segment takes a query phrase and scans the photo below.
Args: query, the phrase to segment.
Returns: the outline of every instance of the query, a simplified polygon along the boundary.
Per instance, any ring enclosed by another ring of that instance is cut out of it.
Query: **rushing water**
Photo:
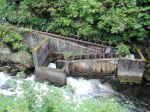
[[[19,96],[22,95],[23,91],[22,91],[20,86],[23,82],[23,79],[20,79],[15,76],[11,76],[6,73],[2,72],[0,72],[0,94],[9,95],[15,95]],[[31,76],[25,79],[24,80],[29,80],[34,81],[34,75]]]
[[[114,96],[114,97],[119,95],[119,93],[118,93],[111,88],[111,87],[104,85],[99,81],[101,80],[95,79],[87,79],[89,80],[82,78],[78,78],[68,77],[67,80],[68,91],[71,91],[67,93],[71,93],[71,96],[73,93],[74,99],[85,99],[89,98],[104,97],[110,97]]]
[[[67,87],[64,91],[64,95],[66,99],[70,97],[68,96],[73,96],[73,99],[76,100],[80,100],[90,98],[95,98],[99,97],[108,98],[112,98],[116,99],[119,103],[124,104],[131,102],[134,104],[130,110],[132,111],[130,112],[148,112],[150,106],[149,104],[150,102],[148,98],[145,96],[141,98],[138,97],[141,97],[141,93],[140,93],[137,95],[135,95],[136,92],[139,92],[138,88],[137,88],[134,86],[121,86],[118,82],[111,78],[105,79],[85,79],[81,77],[76,78],[72,77],[68,77],[67,80]],[[20,89],[20,85],[23,81],[24,80],[29,80],[34,81],[34,75],[31,76],[25,79],[20,79],[14,76],[10,76],[3,72],[0,72],[0,94],[10,95],[14,95],[21,96],[23,91]],[[45,91],[47,88],[42,85],[42,87]],[[16,83],[12,82],[13,79]],[[146,103],[145,99],[148,99],[147,101]],[[9,81],[11,78],[11,82]],[[14,88],[16,88],[15,90],[14,92]],[[135,93],[134,92],[134,90],[136,90]],[[54,65],[53,67],[55,68]]]

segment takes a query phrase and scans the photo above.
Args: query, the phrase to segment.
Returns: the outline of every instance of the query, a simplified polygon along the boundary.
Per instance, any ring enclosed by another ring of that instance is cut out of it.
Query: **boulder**
[[[36,76],[35,80],[38,81],[43,81],[41,82],[46,81],[47,81],[53,84],[60,86],[66,84],[66,75],[62,70],[58,69],[44,68],[40,68],[36,70]]]
[[[7,62],[8,60],[8,56],[12,54],[11,50],[8,48],[0,48],[0,62]]]
[[[8,56],[8,60],[11,62],[15,63],[20,64],[28,68],[32,68],[33,66],[33,62],[32,57],[29,53],[24,51],[19,51],[21,52],[12,53],[12,54]]]
[[[9,73],[16,74],[18,72],[24,71],[28,71],[32,68],[34,67],[33,64],[33,62],[31,54],[27,53],[29,52],[24,51],[16,52],[17,53],[10,52],[12,51],[8,48],[4,48],[0,47],[0,71],[8,71]]]
[[[10,49],[8,48],[0,48],[0,54],[4,54],[3,55],[7,54],[11,54],[12,53]]]

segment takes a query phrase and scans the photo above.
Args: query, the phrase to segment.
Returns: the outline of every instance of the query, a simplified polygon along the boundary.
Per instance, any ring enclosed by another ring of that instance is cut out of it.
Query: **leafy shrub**
[[[72,56],[72,52],[64,52],[63,54],[66,59],[71,57]]]
[[[24,26],[44,31],[52,32],[57,33],[64,35],[71,36],[77,35],[80,39],[92,41],[106,41],[110,44],[114,45],[118,45],[118,43],[132,44],[134,42],[142,42],[149,37],[149,30],[150,26],[149,21],[150,14],[149,13],[149,0],[144,1],[138,0],[77,0],[22,0],[18,10],[16,12],[15,5],[10,6],[5,3],[1,0],[0,17],[6,17],[9,22],[14,24],[18,24]]]
[[[0,24],[0,41],[6,44],[11,48],[13,49],[11,50],[27,50],[28,46],[26,44],[22,43],[22,41],[23,37],[12,28],[8,25],[7,24],[3,25],[5,24]]]
[[[49,88],[48,91],[43,91],[39,90],[42,89],[39,83],[37,83],[30,81],[24,81],[21,87],[22,88],[24,92],[22,96],[21,97],[11,96],[0,95],[1,102],[0,103],[0,112],[124,112],[128,109],[126,109],[119,104],[115,102],[116,101],[111,99],[107,100],[103,100],[101,103],[95,102],[94,100],[88,99],[90,100],[85,100],[83,101],[78,104],[77,102],[73,102],[72,100],[65,100],[63,96],[63,93],[62,88],[57,88],[53,86],[46,86]]]
[[[149,37],[150,35],[149,36],[150,26],[150,20],[149,22],[150,18],[150,12],[149,14],[150,9],[150,5],[148,4],[150,4],[150,0],[137,0],[137,4],[140,8],[140,13],[138,14],[139,22],[140,23],[142,27],[139,29],[144,31],[142,32],[145,33],[146,33],[145,30],[148,32],[148,36],[147,35],[143,35],[143,37],[146,36]],[[147,43],[149,38],[145,39],[145,38],[139,38],[139,41],[141,41],[141,39],[145,42],[143,43]],[[142,33],[141,34],[142,36]],[[149,43],[148,44],[149,46]]]
[[[130,53],[129,48],[127,45],[122,44],[118,45],[117,45],[116,49],[117,48],[116,54],[121,55],[126,55]]]
[[[33,28],[39,30],[46,30],[46,27],[45,29],[46,24],[47,24],[45,19],[41,18],[37,18],[39,17],[33,15],[33,14],[26,9],[28,8],[27,5],[24,4],[24,2],[21,2],[19,8],[20,9],[16,9],[16,6],[12,4],[7,4],[3,1],[5,0],[0,0],[0,18],[1,20],[4,16],[6,18],[7,22],[11,23],[12,24],[18,25],[29,28]]]

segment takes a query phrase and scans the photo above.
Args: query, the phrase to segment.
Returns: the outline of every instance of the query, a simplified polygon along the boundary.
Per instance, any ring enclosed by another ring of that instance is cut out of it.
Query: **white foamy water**
[[[124,57],[126,58],[135,59],[135,55],[133,54],[129,54]]]
[[[48,68],[51,68],[56,69],[56,64],[54,63],[49,63]]]
[[[8,90],[2,88],[4,88],[4,84],[7,83],[5,82],[11,78],[9,77],[2,72],[0,72],[0,93],[2,94],[11,95],[11,92]]]
[[[116,94],[114,95],[119,94],[113,90],[109,85],[105,85],[100,82],[100,80],[96,79],[91,79],[89,80],[82,78],[67,77],[67,87],[65,91],[64,89],[66,98],[70,97],[69,96],[69,95],[73,97],[78,100],[79,99],[84,99],[100,96],[113,96],[113,94]],[[56,68],[56,64],[55,63],[51,63],[47,66],[50,68],[54,68],[54,69]]]
[[[17,78],[13,76],[9,76],[7,73],[1,72],[0,73],[0,94],[9,95],[15,95],[20,96],[24,93],[23,92],[21,89],[20,85],[21,85],[23,81],[19,79],[17,79]]]
[[[78,78],[68,77],[67,80],[67,84],[66,88],[61,88],[61,92],[62,90],[64,93],[63,95],[65,100],[69,102],[70,101],[73,99],[73,101],[77,102],[78,104],[82,103],[82,100],[91,98],[93,99],[97,99],[97,97],[110,98],[116,98],[120,100],[122,96],[122,94],[118,93],[114,90],[113,89],[109,83],[103,83],[98,79],[90,79]],[[0,73],[0,94],[9,95],[7,96],[14,95],[18,97],[22,97],[24,95],[24,91],[22,87],[21,86],[24,82],[25,81],[29,81],[30,85],[29,89],[31,88],[38,93],[36,95],[37,100],[36,100],[40,107],[40,105],[42,100],[42,96],[43,96],[47,95],[49,91],[53,91],[53,89],[51,90],[47,84],[43,83],[35,83],[34,80],[35,76],[33,75],[25,79],[20,79],[16,77],[12,76],[9,76],[8,74],[1,72]],[[135,111],[138,112],[145,112],[140,109],[135,107],[134,109],[139,110],[141,111]],[[98,101],[100,100],[95,100]],[[55,88],[57,88],[56,86]]]
[[[113,92],[113,89],[107,86],[102,84],[99,79],[89,79],[89,80],[82,78],[78,78],[68,77],[67,80],[67,86],[64,90],[64,95],[66,99],[72,97],[77,100],[92,98],[99,96],[103,96],[101,97],[108,96],[114,96],[112,95],[116,94],[114,90]],[[25,79],[19,79],[13,76],[9,76],[8,74],[1,72],[0,73],[0,92],[1,94],[10,95],[14,95],[21,96],[23,93],[24,92],[20,86],[21,86],[24,80],[31,81],[35,82],[34,81],[35,76],[33,75]],[[40,83],[39,82],[39,86],[35,86],[34,89],[34,90],[39,91],[48,91],[48,88],[46,84]],[[14,89],[15,87],[15,91]]]
[[[79,100],[98,97],[100,96],[101,97],[111,97],[116,95],[119,94],[112,89],[112,88],[107,85],[103,85],[100,81],[101,80],[95,79],[89,79],[89,80],[82,78],[77,79],[72,77],[68,77],[67,80],[67,85],[68,87],[65,93],[66,93],[66,95],[74,96],[73,97],[73,99]]]
[[[4,75],[4,73],[0,72],[0,88],[2,84],[3,85],[7,79],[6,78]]]
[[[0,94],[6,95],[9,96],[15,95],[17,97],[23,97],[25,92],[23,88],[22,87],[22,86],[25,81],[29,81],[26,83],[31,83],[29,85],[31,86],[28,88],[32,88],[34,90],[32,91],[37,91],[36,98],[37,98],[36,102],[39,103],[39,107],[40,105],[41,100],[42,102],[42,96],[47,94],[49,90],[48,85],[44,83],[36,83],[34,82],[35,76],[33,75],[30,76],[25,79],[21,79],[14,76],[9,76],[8,74],[1,72],[0,73]],[[26,92],[28,92],[27,90]]]

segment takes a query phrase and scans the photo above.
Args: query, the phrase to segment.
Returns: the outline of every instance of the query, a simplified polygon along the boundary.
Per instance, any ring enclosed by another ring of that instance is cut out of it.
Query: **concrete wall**
[[[64,67],[66,73],[68,73],[68,75],[83,76],[111,76],[116,74],[118,60],[114,59],[87,59],[85,60],[76,60],[72,61],[58,60],[56,64],[57,67],[61,69],[62,68]]]
[[[144,60],[134,59],[135,60],[127,59],[120,59],[116,58],[116,54],[115,56],[111,47],[107,46],[103,47],[97,46],[97,47],[87,43],[83,41],[78,42],[74,42],[74,40],[71,41],[60,37],[55,35],[54,36],[50,34],[51,35],[35,32],[27,32],[29,33],[24,33],[24,42],[27,43],[32,51],[34,62],[34,63],[36,70],[43,66],[47,66],[50,62],[52,59],[51,55],[53,52],[57,52],[59,54],[63,54],[64,52],[68,52],[72,54],[73,57],[79,56],[80,57],[81,55],[81,59],[74,61],[70,62],[68,69],[70,74],[78,74],[76,73],[83,74],[92,74],[94,73],[99,75],[107,73],[111,73],[112,74],[117,73],[118,76],[120,80],[120,82],[133,82],[140,83],[142,80],[143,75],[144,71],[144,67],[145,63]],[[99,60],[91,59],[82,61],[83,56],[87,58],[91,56],[89,55],[100,55]],[[113,63],[113,59],[118,59],[117,62]]]
[[[119,78],[122,83],[127,83],[125,82],[131,83],[129,82],[133,83],[131,82],[140,83],[141,83],[143,76],[143,75],[145,68],[145,62],[142,60],[138,60],[134,59],[136,60],[128,59],[119,59],[118,65],[117,69],[118,67],[118,69],[117,73]]]
[[[46,35],[37,33],[38,32],[26,32],[28,33],[24,33],[24,42],[27,43],[32,51],[34,60],[35,67],[37,68],[41,66],[45,66],[50,59],[47,58],[53,58],[49,56],[54,52],[57,52],[59,54],[65,54],[63,53],[67,52],[72,54],[72,57],[79,56],[85,55],[83,56],[92,55],[99,55],[103,56],[106,49],[105,47],[85,47],[89,45],[84,46],[84,45],[85,44],[81,45],[78,43],[72,41],[68,41],[60,38],[55,38],[51,36]]]

